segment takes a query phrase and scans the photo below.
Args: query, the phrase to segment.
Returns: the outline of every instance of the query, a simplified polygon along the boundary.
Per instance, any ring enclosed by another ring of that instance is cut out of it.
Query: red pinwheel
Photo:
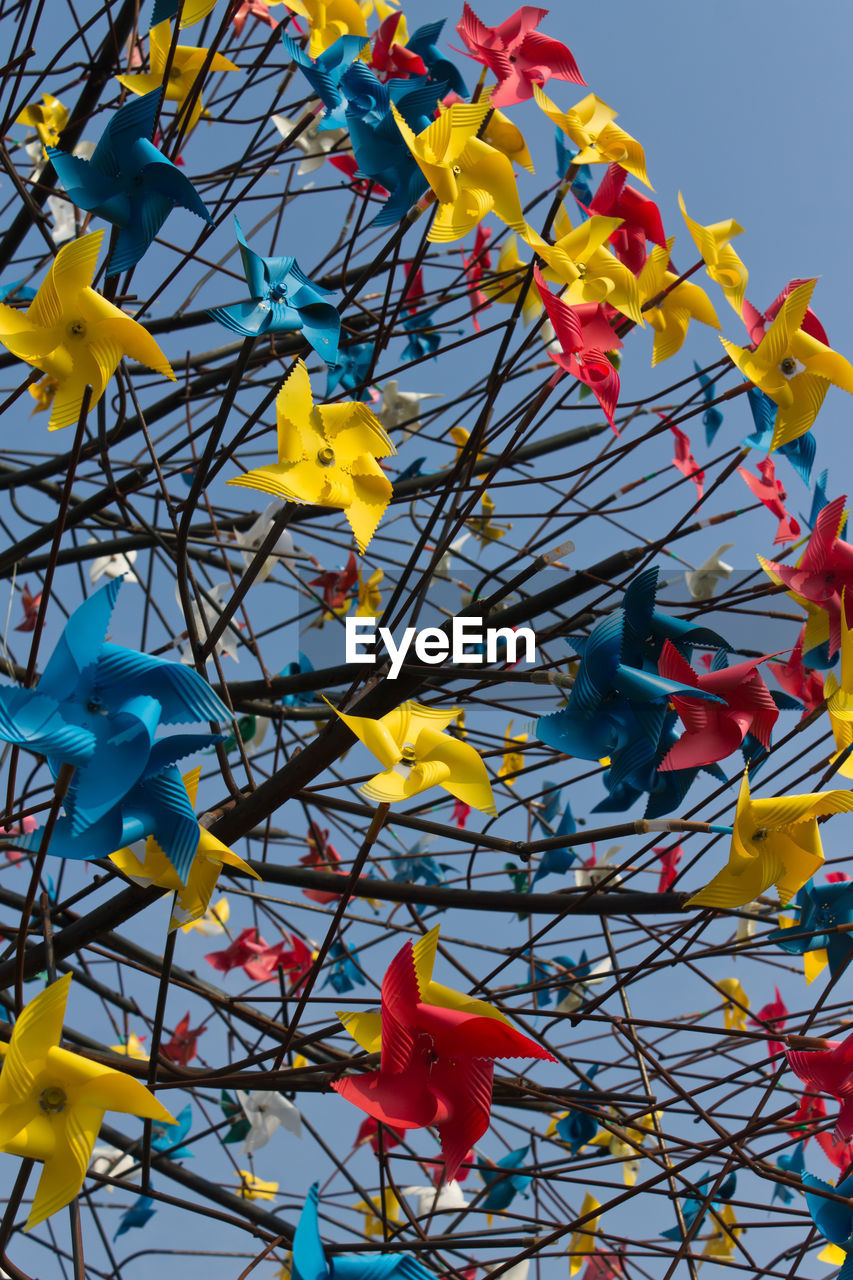
[[[485,27],[467,3],[456,29],[466,46],[470,57],[488,67],[495,75],[499,83],[491,96],[491,104],[500,108],[529,99],[533,96],[533,87],[553,78],[582,85],[586,85],[571,51],[561,42],[541,34],[535,29],[547,14],[547,10],[526,5],[497,27]]]
[[[609,324],[606,311],[601,303],[584,303],[571,306],[550,292],[538,267],[534,267],[534,277],[547,314],[561,348],[560,354],[548,351],[552,360],[589,388],[596,397],[611,427],[619,434],[614,418],[620,387],[619,374],[605,353],[621,348],[623,344]]]
[[[21,602],[24,612],[23,620],[14,629],[20,632],[31,632],[35,629],[38,613],[42,598],[41,591],[35,597],[31,593],[27,582],[21,590]]]
[[[325,571],[307,585],[321,589],[324,606],[330,611],[340,610],[345,607],[349,596],[358,579],[358,569],[355,553],[351,551],[346,567],[342,570]]]
[[[234,14],[232,20],[237,34],[241,35],[247,19],[250,15],[261,21],[266,22],[273,30],[278,24],[277,20],[270,14],[268,0],[243,0]]]
[[[671,848],[656,847],[652,850],[659,858],[661,865],[660,876],[658,886],[658,893],[668,892],[677,878],[677,868],[683,856],[682,846],[678,844]]]
[[[739,467],[738,471],[753,493],[780,522],[774,540],[774,545],[796,540],[801,532],[799,523],[787,511],[784,504],[787,498],[787,494],[780,480],[776,478],[774,460],[769,456],[758,463],[757,467],[761,478],[754,476],[744,468]]]
[[[206,1027],[190,1028],[190,1015],[188,1011],[177,1025],[169,1041],[161,1046],[164,1056],[184,1066],[188,1066],[197,1055],[197,1046],[198,1038],[206,1031]]]
[[[328,829],[321,830],[315,827],[305,836],[310,851],[300,859],[300,864],[341,875],[345,874],[340,868],[341,856],[330,842]],[[324,905],[337,900],[341,895],[329,891],[308,889],[303,889],[303,895],[311,900]]]
[[[413,75],[427,75],[427,67],[419,55],[395,39],[398,26],[403,19],[403,14],[398,12],[390,14],[381,22],[374,41],[371,57],[371,64],[379,79],[384,82],[392,78],[407,78]]]
[[[757,345],[762,341],[766,333],[788,296],[799,286],[810,283],[809,279],[797,279],[790,281],[777,297],[762,314],[745,298],[742,305],[742,317],[750,335],[751,341]],[[811,308],[807,308],[801,326],[803,331],[829,347],[830,344],[826,331]]]
[[[374,1154],[379,1154],[379,1122],[371,1116],[366,1116],[359,1127],[354,1144],[354,1149],[368,1141]],[[388,1126],[383,1126],[382,1141],[385,1152],[401,1143],[405,1136],[405,1131],[401,1129],[394,1129]]]
[[[350,181],[352,189],[356,194],[365,195],[371,194],[381,198],[387,198],[390,193],[380,184],[369,179],[355,177],[359,167],[354,156],[348,152],[344,154],[333,154],[329,156],[329,163],[345,175]]]
[[[811,668],[805,668],[803,662],[803,645],[805,628],[803,628],[787,663],[769,663],[769,668],[782,689],[803,703],[803,719],[823,702],[823,677],[821,673]]]
[[[784,1032],[787,1018],[789,1012],[782,998],[777,985],[775,989],[775,999],[762,1007],[757,1013],[755,1018],[750,1018],[750,1025],[754,1026],[763,1031],[769,1030],[773,1031]],[[778,1040],[770,1039],[767,1043],[768,1056],[772,1057],[785,1050],[785,1045]]]
[[[381,1048],[380,1070],[335,1081],[332,1086],[340,1095],[376,1119],[401,1130],[437,1126],[448,1181],[453,1179],[470,1149],[487,1130],[490,1118],[494,1059],[509,1058],[554,1059],[547,1051],[519,1032],[494,1007],[432,982],[432,970],[438,938],[437,927],[414,945],[408,941],[389,966],[383,981],[381,1014],[345,1014],[340,1017],[358,1043],[372,1051]]]
[[[472,313],[473,327],[478,333],[481,329],[478,312],[485,307],[490,305],[486,295],[479,286],[484,270],[489,270],[492,265],[492,257],[487,247],[492,235],[492,228],[486,228],[481,221],[477,228],[474,245],[470,255],[466,258],[464,252],[460,252],[465,270],[465,277],[469,287],[469,302]]]
[[[454,806],[452,818],[458,829],[464,829],[471,811],[471,807],[457,798]]]
[[[853,1033],[841,1042],[830,1041],[828,1050],[787,1050],[788,1065],[810,1090],[831,1094],[840,1104],[840,1110],[833,1136],[836,1142],[848,1142],[853,1136]]]
[[[763,567],[773,581],[783,584],[787,589],[817,608],[809,612],[823,611],[827,616],[830,659],[839,649],[841,633],[842,591],[847,588],[845,615],[847,627],[853,625],[853,545],[842,540],[839,535],[843,520],[846,495],[841,495],[821,509],[816,519],[807,545],[796,567],[761,561]]]
[[[423,269],[419,268],[413,272],[414,263],[411,261],[403,263],[405,280],[402,295],[403,303],[410,315],[416,313],[420,308],[424,295]]]
[[[655,201],[626,184],[627,171],[617,164],[610,164],[587,209],[590,214],[622,219],[622,224],[608,238],[615,254],[634,274],[638,274],[647,260],[646,242],[665,247],[666,239],[660,213]]]
[[[723,701],[703,701],[674,694],[671,700],[685,726],[685,732],[672,747],[659,766],[662,771],[702,767],[725,758],[742,745],[747,733],[752,734],[765,748],[769,746],[771,733],[779,712],[771,694],[757,668],[767,657],[713,670],[698,676],[668,639],[664,645],[659,662],[659,675],[714,695]]]
[[[673,425],[669,425],[674,438],[676,451],[672,463],[685,477],[693,480],[697,488],[697,499],[702,500],[705,474],[698,464],[693,454],[689,438],[681,429]],[[667,420],[664,415],[659,414],[663,421]]]
[[[300,939],[286,937],[276,945],[268,944],[259,934],[255,927],[247,927],[226,949],[210,953],[205,958],[216,969],[226,974],[234,968],[241,967],[249,979],[256,982],[264,982],[272,979],[279,967],[288,972],[298,969],[302,974],[311,965],[311,953]]]

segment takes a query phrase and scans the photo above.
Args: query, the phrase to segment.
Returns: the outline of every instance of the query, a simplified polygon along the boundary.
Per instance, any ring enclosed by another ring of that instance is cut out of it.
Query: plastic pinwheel
[[[249,1130],[244,1138],[240,1153],[253,1153],[267,1145],[277,1129],[282,1128],[293,1134],[297,1138],[301,1138],[302,1130],[300,1113],[296,1107],[278,1092],[264,1091],[245,1092],[238,1090],[236,1094],[238,1101],[249,1124]]]
[[[779,406],[770,449],[775,449],[796,439],[812,427],[831,384],[853,394],[853,368],[846,358],[804,329],[805,317],[816,281],[810,280],[801,283],[788,294],[756,348],[741,347],[721,338],[725,350],[740,371]]]
[[[139,262],[174,207],[181,206],[212,225],[211,215],[190,181],[150,140],[155,127],[163,90],[157,90],[138,99],[129,101],[112,116],[90,159],[81,159],[52,147],[47,147],[47,153],[71,200],[79,207],[98,215],[118,228],[120,233],[107,262],[107,275],[127,270]]]
[[[387,431],[400,427],[404,428],[399,442],[403,443],[421,428],[421,412],[420,405],[423,400],[434,398],[441,398],[441,393],[408,392],[399,390],[397,379],[387,379],[382,388],[382,405],[377,417]]]
[[[692,599],[702,601],[712,599],[718,581],[723,581],[732,575],[733,568],[722,560],[722,555],[736,544],[723,544],[696,569],[685,572],[685,580]]]
[[[838,790],[802,795],[784,796],[755,800],[750,795],[748,776],[745,770],[739,792],[728,864],[701,890],[690,899],[687,905],[728,909],[744,906],[775,885],[782,905],[786,905],[797,891],[817,872],[823,863],[823,853],[817,821],[817,817],[853,810],[853,792]]]
[[[853,922],[853,882],[839,882],[821,886],[807,885],[798,895],[796,907],[800,918],[795,922],[791,921],[769,935],[785,952],[804,957],[806,982],[810,984],[827,964],[833,977],[845,968],[853,951],[853,941],[849,932],[839,930],[842,926],[850,927]]]
[[[486,768],[474,747],[444,732],[457,716],[460,708],[433,708],[409,700],[378,720],[334,711],[350,730],[383,763],[384,769],[361,787],[359,791],[373,801],[390,803],[407,799],[437,785],[464,803],[494,816],[497,812]]]
[[[748,276],[747,269],[729,242],[733,237],[742,233],[743,229],[733,218],[704,226],[688,216],[683,198],[679,192],[679,206],[689,232],[706,266],[708,276],[720,286],[727,300],[739,315],[742,311]]]
[[[569,286],[563,300],[570,303],[607,303],[640,326],[644,325],[637,280],[633,273],[605,247],[611,235],[620,225],[620,219],[591,216],[574,229],[564,206],[555,221],[556,242],[552,247],[533,231],[525,238],[547,264],[552,277]]]
[[[748,1012],[750,1006],[750,1001],[740,982],[736,977],[720,979],[716,984],[725,997],[725,1002],[723,1007],[724,1027],[731,1030],[746,1031]]]
[[[640,298],[645,307],[644,314],[655,334],[652,361],[653,366],[675,355],[684,343],[690,321],[695,320],[716,329],[720,329],[720,323],[710,299],[701,287],[689,281],[676,282],[680,278],[670,267],[670,255],[673,239],[669,239],[664,248],[654,245],[638,278]]]
[[[301,332],[313,349],[331,366],[337,361],[340,334],[340,317],[334,305],[324,300],[330,295],[305,276],[293,257],[265,258],[251,250],[243,235],[239,221],[235,215],[235,230],[252,301],[214,308],[209,311],[210,316],[232,332],[250,337],[268,333]]]
[[[620,225],[611,233],[610,242],[613,252],[633,273],[638,274],[646,261],[646,242],[664,247],[666,239],[659,209],[652,199],[627,184],[628,173],[620,164],[610,164],[591,200],[584,201],[579,198],[579,202],[586,205],[588,214],[620,219]]]
[[[559,354],[550,348],[548,354],[555,363],[590,388],[598,401],[611,427],[619,434],[614,421],[614,416],[620,388],[619,375],[606,353],[621,348],[623,344],[609,323],[603,306],[599,303],[583,303],[571,307],[548,290],[538,266],[534,270],[534,279],[560,348]]]
[[[269,12],[270,5],[274,6],[283,0],[241,0],[240,6],[235,12],[232,20],[237,36],[242,35],[243,29],[249,16],[253,16],[257,19],[266,23],[269,27],[274,28],[278,25],[277,21]]]
[[[198,1054],[198,1039],[208,1029],[203,1025],[196,1028],[190,1028],[190,1015],[188,1011],[178,1022],[170,1039],[162,1044],[161,1051],[168,1059],[187,1067]]]
[[[371,64],[384,82],[395,76],[403,79],[412,76],[426,76],[427,68],[422,58],[414,51],[407,47],[408,34],[405,15],[400,12],[394,12],[383,19],[376,34],[371,51]]]
[[[853,1212],[850,1207],[850,1198],[853,1193],[853,1173],[835,1185],[829,1183],[806,1171],[800,1175],[808,1209],[815,1226],[829,1243],[818,1257],[825,1262],[841,1267],[837,1280],[850,1280],[853,1275]]]
[[[199,825],[197,845],[186,882],[181,881],[174,867],[153,835],[134,848],[123,848],[111,854],[111,859],[126,875],[137,883],[157,885],[175,893],[168,931],[201,919],[206,913],[220,874],[225,865],[257,879],[261,879],[239,856],[234,853],[206,828]],[[195,804],[201,768],[197,767],[182,778],[191,807]]]
[[[15,119],[15,123],[24,125],[34,128],[42,144],[46,147],[56,145],[69,120],[69,111],[59,99],[50,94],[42,94],[42,103],[32,103],[25,106]]]
[[[436,1125],[446,1166],[446,1179],[451,1181],[472,1145],[487,1131],[490,1117],[494,1059],[523,1058],[554,1060],[548,1052],[519,1032],[492,1006],[434,982],[432,977],[439,932],[436,926],[414,945],[408,941],[391,963],[382,982],[382,1012],[342,1013],[338,1015],[349,1033],[368,1052],[381,1051],[380,1071],[334,1081],[333,1088],[343,1097],[382,1122],[405,1130]]]
[[[849,1141],[853,1135],[853,1034],[841,1042],[829,1041],[827,1050],[787,1050],[788,1065],[812,1092],[831,1094],[841,1105],[833,1137],[837,1141]]]
[[[438,49],[437,43],[443,29],[446,19],[441,19],[418,27],[408,41],[406,48],[421,58],[427,68],[428,83],[437,86],[445,86],[444,92],[448,90],[463,98],[468,97],[468,91],[463,77],[457,66]]]
[[[24,313],[0,303],[0,341],[12,354],[53,378],[57,384],[49,424],[51,431],[78,422],[87,384],[92,387],[90,407],[100,400],[122,357],[126,354],[173,381],[176,377],[160,347],[141,325],[91,288],[103,234],[102,230],[62,246],[32,302]]]
[[[579,165],[600,163],[617,164],[652,189],[646,171],[644,151],[640,143],[614,123],[617,113],[594,94],[590,94],[564,112],[535,84],[533,94],[538,106],[552,121],[579,149],[574,162]]]
[[[392,495],[392,486],[376,459],[395,454],[397,450],[373,413],[361,401],[315,406],[307,370],[300,359],[286,379],[276,400],[279,461],[228,480],[229,484],[258,489],[291,501],[344,509],[360,552],[364,552],[378,525]]]
[[[203,20],[215,7],[216,0],[185,0],[182,7],[177,0],[155,0],[152,15],[152,26],[158,25],[162,22],[170,20],[177,16],[180,8],[181,12],[179,24],[180,30],[193,25]]]
[[[318,1184],[314,1183],[309,1189],[293,1241],[293,1259],[292,1274],[293,1280],[337,1280],[432,1280],[432,1274],[409,1253],[397,1254],[383,1250],[381,1254],[336,1254],[332,1262],[327,1261],[319,1232],[318,1213],[319,1193]]]
[[[584,1224],[576,1228],[570,1239],[567,1251],[569,1255],[569,1277],[575,1276],[581,1269],[585,1259],[595,1253],[596,1243],[596,1234],[598,1230],[600,1202],[587,1190],[584,1197],[579,1218],[584,1220]]]
[[[172,1124],[175,1119],[138,1080],[59,1047],[71,977],[67,974],[30,1000],[15,1022],[8,1046],[3,1045],[3,1069],[0,1073],[0,1150],[40,1161],[44,1166],[26,1225],[27,1231],[72,1201],[82,1185],[105,1111],[112,1110]]]
[[[365,44],[367,39],[367,30],[364,16],[357,0],[283,0],[289,10],[308,21],[310,28],[309,55],[315,59],[344,35],[351,34],[362,38]]]
[[[840,631],[840,670],[838,675],[833,671],[827,672],[824,683],[823,694],[827,701],[827,708],[840,761],[837,771],[846,777],[853,777],[853,759],[850,749],[853,744],[853,632],[844,619],[846,612],[846,588],[842,589]]]
[[[338,938],[332,945],[328,953],[329,971],[324,986],[331,985],[338,994],[345,994],[354,989],[356,985],[365,985],[366,980],[356,960],[356,950],[351,950]]]
[[[325,108],[319,131],[346,128],[346,111],[347,97],[341,86],[342,78],[362,51],[366,48],[366,40],[358,35],[343,35],[315,58],[308,55],[301,46],[283,31],[282,42],[287,56],[299,67]]]
[[[173,1160],[193,1158],[194,1153],[181,1145],[190,1132],[192,1125],[192,1109],[189,1102],[180,1112],[175,1123],[168,1123],[160,1122],[152,1126],[152,1149],[161,1154],[167,1155]]]
[[[156,1212],[153,1206],[154,1202],[152,1197],[142,1195],[138,1197],[134,1203],[122,1215],[118,1227],[113,1237],[114,1241],[121,1235],[133,1228],[143,1228]]]
[[[701,1227],[709,1209],[718,1212],[722,1210],[722,1202],[730,1200],[736,1190],[736,1172],[733,1171],[726,1176],[714,1194],[708,1205],[704,1205],[708,1190],[715,1177],[709,1173],[702,1177],[696,1185],[697,1195],[685,1199],[682,1204],[682,1215],[685,1231],[690,1231],[697,1222],[695,1235]],[[660,1233],[663,1237],[676,1241],[683,1239],[681,1227],[677,1225]]]
[[[168,79],[165,79],[171,44],[171,30],[168,20],[153,25],[149,32],[151,72],[133,73],[116,76],[120,84],[136,95],[146,95],[156,89],[163,89],[166,100],[178,103],[180,111],[193,94],[194,99],[186,124],[187,130],[191,130],[205,112],[200,92],[195,92],[196,83],[204,66],[206,75],[214,72],[237,71],[241,69],[220,53],[197,47],[176,45],[172,53]]]
[[[491,101],[498,107],[508,106],[532,98],[535,85],[540,85],[553,78],[581,85],[586,85],[572,52],[562,43],[535,30],[549,11],[525,5],[498,26],[486,27],[466,2],[463,8],[463,15],[456,28],[467,48],[470,57],[488,67],[496,76],[499,85],[491,93]]]
[[[416,135],[393,102],[392,113],[403,138],[428,182],[438,202],[438,211],[427,237],[429,242],[448,242],[462,238],[475,228],[487,213],[493,212],[513,229],[524,237],[529,233],[521,206],[511,160],[504,153],[477,136],[492,109],[487,100],[476,104],[455,103],[442,111],[440,117]]]
[[[774,541],[774,545],[795,541],[799,536],[801,531],[799,523],[788,512],[785,506],[787,493],[781,481],[776,477],[774,460],[768,456],[756,464],[761,477],[756,477],[740,466],[738,471],[754,495],[778,519],[779,523]]]
[[[482,1163],[478,1168],[487,1190],[479,1206],[488,1213],[500,1212],[508,1208],[517,1193],[525,1195],[533,1178],[515,1171],[528,1160],[529,1144],[520,1148],[512,1150],[502,1157],[494,1164],[486,1165]]]
[[[401,883],[409,882],[414,883],[420,881],[427,885],[438,885],[444,883],[445,877],[442,873],[450,872],[454,868],[449,864],[439,863],[426,851],[433,842],[434,837],[421,837],[407,852],[392,854],[394,869],[393,881]]]

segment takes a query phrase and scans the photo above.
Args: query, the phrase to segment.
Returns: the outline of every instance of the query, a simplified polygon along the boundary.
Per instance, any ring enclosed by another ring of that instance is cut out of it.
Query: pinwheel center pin
[[[70,337],[84,337],[86,333],[86,325],[84,321],[78,319],[69,323],[67,330]]]
[[[452,171],[455,176],[459,176],[462,171],[459,165],[452,166]]]
[[[279,302],[285,299],[287,295],[286,285],[285,287],[281,282],[275,284],[270,288],[269,295],[270,299],[275,302]]]
[[[402,746],[401,751],[402,762],[409,765],[415,764],[416,754],[414,746],[410,743],[407,743]]]
[[[58,1113],[64,1110],[67,1103],[67,1096],[65,1090],[58,1086],[49,1086],[41,1092],[38,1099],[40,1108],[47,1114]]]
[[[757,830],[752,837],[754,841],[762,841],[766,839],[768,835],[768,832],[766,828],[762,828]]]
[[[335,461],[335,454],[333,449],[329,446],[325,446],[317,452],[317,460],[320,465],[326,467],[333,465]]]

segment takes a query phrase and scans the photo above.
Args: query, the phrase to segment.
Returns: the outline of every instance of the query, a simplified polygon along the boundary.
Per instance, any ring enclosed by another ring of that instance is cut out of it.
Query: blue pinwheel
[[[804,1141],[800,1140],[790,1153],[786,1152],[779,1156],[777,1163],[777,1168],[784,1173],[802,1177],[805,1169],[804,1162]],[[772,1196],[771,1203],[778,1198],[783,1204],[787,1205],[793,1202],[795,1196],[788,1186],[780,1182],[775,1182]]]
[[[427,885],[436,886],[444,883],[445,877],[442,873],[451,871],[452,867],[447,864],[437,863],[433,857],[426,852],[429,847],[434,841],[435,837],[423,836],[404,854],[391,854],[395,868],[393,880],[398,883],[415,883],[419,881]]]
[[[178,734],[155,740],[158,726],[229,718],[228,711],[203,678],[190,668],[106,642],[105,638],[122,580],[118,577],[84,601],[71,615],[35,689],[0,687],[0,739],[45,757],[55,777],[64,765],[74,768],[65,802],[65,813],[54,829],[49,851],[60,856],[85,859],[101,856],[143,835],[155,834],[182,881],[186,879],[199,839],[198,824],[174,761],[220,739],[217,733]],[[34,849],[41,845],[41,831],[15,837],[16,847]]]
[[[366,980],[355,961],[356,952],[348,948],[343,942],[338,939],[332,945],[328,953],[329,969],[324,986],[331,985],[338,994],[345,994],[353,990],[356,985],[365,985]]]
[[[778,407],[772,399],[756,387],[750,387],[746,395],[756,428],[753,434],[744,438],[742,442],[746,447],[770,451]],[[812,468],[816,453],[816,440],[811,431],[807,431],[796,439],[778,447],[777,452],[786,457],[805,483],[809,483]]]
[[[561,836],[574,834],[577,828],[570,805],[566,805],[558,820],[558,815],[562,807],[561,800],[561,789],[546,779],[542,798],[534,814],[534,818],[546,836]],[[564,874],[576,859],[576,855],[573,850],[566,846],[546,850],[540,860],[533,878],[533,885],[550,873]]]
[[[846,1258],[836,1280],[853,1280],[853,1209],[850,1204],[853,1193],[853,1173],[834,1186],[805,1171],[802,1180],[808,1210],[815,1225],[827,1241],[846,1251]],[[826,1198],[826,1195],[843,1198],[846,1202]]]
[[[174,1160],[193,1158],[194,1153],[181,1145],[189,1133],[192,1123],[192,1109],[189,1103],[179,1112],[176,1123],[172,1124],[157,1122],[152,1125],[151,1145],[153,1150]]]
[[[656,612],[655,605],[658,582],[658,568],[653,566],[638,574],[629,584],[624,593],[622,607],[625,621],[623,662],[635,667],[641,667],[656,673],[664,643],[668,639],[689,662],[694,644],[730,652],[731,647],[725,639],[709,628],[696,625],[686,620]]]
[[[143,1228],[156,1212],[153,1206],[154,1202],[152,1197],[145,1195],[141,1195],[136,1200],[122,1215],[117,1229],[114,1236],[114,1240],[132,1228]]]
[[[494,1164],[480,1163],[477,1167],[487,1189],[486,1193],[479,1206],[487,1212],[500,1212],[508,1207],[518,1193],[525,1195],[532,1180],[530,1176],[514,1172],[527,1158],[529,1151],[529,1145],[510,1151]]]
[[[719,429],[723,423],[723,415],[713,403],[716,393],[716,383],[701,368],[694,359],[694,367],[702,392],[704,401],[708,407],[703,414],[703,424],[705,428],[706,444],[710,447]]]
[[[327,373],[326,398],[330,397],[339,387],[350,393],[358,393],[358,399],[365,401],[370,400],[370,388],[365,384],[373,361],[375,342],[365,342],[351,345],[339,352],[338,363],[328,368]]]
[[[570,188],[579,206],[579,213],[584,220],[588,215],[587,208],[595,196],[591,187],[592,175],[590,165],[583,164],[578,167]],[[566,135],[558,125],[555,129],[555,143],[557,162],[557,176],[562,180],[574,162],[578,153],[566,144]]]
[[[850,926],[853,922],[853,882],[834,883],[817,887],[810,882],[797,894],[794,907],[799,913],[799,919],[795,926],[773,931],[768,937],[789,954],[799,955],[818,950],[826,950],[829,970],[833,977],[845,967],[853,953],[853,934],[839,930],[838,926]]]
[[[585,1144],[591,1141],[598,1129],[597,1118],[588,1110],[570,1109],[567,1113],[555,1122],[555,1130],[560,1139],[567,1144],[571,1155],[576,1156]],[[587,1072],[588,1079],[582,1082],[580,1092],[591,1092],[591,1082],[597,1073],[599,1065],[593,1064]]]
[[[90,160],[86,160],[48,146],[46,151],[69,197],[75,205],[101,217],[120,230],[107,263],[107,273],[113,275],[131,268],[140,261],[175,206],[183,207],[213,226],[213,219],[191,182],[151,141],[163,90],[157,90],[129,101],[112,116]]]
[[[351,34],[343,35],[321,53],[317,59],[312,59],[300,45],[282,30],[282,40],[286,53],[300,69],[323,104],[325,111],[318,127],[320,131],[348,127],[345,115],[347,97],[341,86],[342,79],[368,42],[366,38]]]
[[[298,661],[288,663],[279,673],[282,677],[287,677],[314,672],[314,666],[305,654],[301,650],[298,654]],[[283,706],[308,706],[314,701],[314,695],[312,691],[308,690],[284,695],[281,700]]]
[[[449,89],[464,98],[468,98],[468,90],[461,73],[455,64],[446,57],[436,46],[446,19],[422,25],[416,29],[407,42],[406,48],[420,57],[428,70],[428,82],[442,88],[437,96],[442,97]]]
[[[309,1190],[293,1241],[292,1254],[293,1265],[292,1270],[293,1280],[333,1280],[370,1280],[433,1280],[433,1274],[410,1255],[385,1252],[378,1255],[337,1254],[331,1262],[327,1261],[319,1233],[318,1214],[319,1190],[315,1182]]]
[[[700,1228],[709,1208],[719,1208],[722,1202],[730,1200],[736,1191],[736,1174],[733,1170],[725,1178],[708,1205],[703,1208],[706,1190],[713,1179],[709,1172],[697,1184],[698,1197],[689,1197],[682,1202],[682,1214],[685,1230],[689,1232],[698,1218],[697,1232]],[[680,1225],[675,1226],[659,1233],[664,1237],[674,1241],[683,1239]]]
[[[216,321],[235,333],[251,337],[263,334],[301,331],[312,348],[330,365],[337,362],[341,323],[337,308],[326,300],[330,293],[312,282],[301,270],[293,257],[265,258],[251,250],[243,235],[239,221],[235,215],[235,227],[247,282],[252,301],[213,308],[207,313]]]
[[[16,280],[0,287],[0,302],[19,303],[19,304],[28,303],[34,300],[36,296],[36,291],[30,287],[23,284],[21,280]]]
[[[827,487],[828,472],[825,468],[820,474],[817,479],[812,497],[812,504],[808,519],[801,514],[801,518],[809,529],[813,529],[819,513],[829,502]],[[838,535],[841,540],[847,540],[847,518],[845,518]]]

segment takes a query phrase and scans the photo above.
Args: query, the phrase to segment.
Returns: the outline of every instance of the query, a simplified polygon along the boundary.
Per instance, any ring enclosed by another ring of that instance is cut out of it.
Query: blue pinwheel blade
[[[225,734],[192,733],[190,734],[175,734],[157,740],[152,747],[143,777],[148,778],[177,763],[190,755],[214,746],[225,739]]]
[[[582,659],[570,696],[569,705],[574,713],[582,717],[592,717],[597,713],[602,700],[610,691],[621,660],[624,621],[621,613],[617,611],[597,623],[592,629],[584,644]]]
[[[245,238],[238,217],[234,215],[235,233],[239,246],[244,272],[251,297],[257,301],[262,299],[267,291],[269,284],[273,282],[269,279],[265,259],[251,249]]]
[[[233,333],[246,337],[255,337],[268,331],[271,326],[272,318],[270,309],[263,309],[254,301],[207,309],[209,317]]]
[[[826,1198],[818,1192],[827,1192],[833,1195],[844,1195],[843,1182],[837,1188],[808,1172],[804,1172],[801,1176],[808,1210],[816,1226],[826,1239],[835,1244],[842,1246],[847,1242],[853,1229],[853,1215],[849,1206]]]
[[[231,721],[231,714],[204,678],[189,666],[110,644],[104,644],[98,667],[97,685],[106,699],[120,692],[124,700],[140,693],[155,697],[161,705],[161,722],[165,724],[181,724],[207,720]]]
[[[180,169],[165,157],[151,144],[138,143],[136,148],[141,149],[144,145],[149,155],[148,162],[140,166],[139,173],[146,191],[152,191],[169,200],[172,204],[183,207],[211,225],[213,220],[204,202],[192,183]]]
[[[114,177],[102,173],[93,167],[92,162],[64,152],[50,145],[45,150],[68,197],[77,207],[97,213],[116,195],[116,181]]]
[[[91,158],[92,165],[103,173],[116,175],[123,169],[134,169],[134,144],[143,140],[156,151],[151,142],[156,126],[158,114],[164,91],[161,86],[148,94],[132,97],[112,115]]]
[[[344,1255],[335,1257],[332,1266],[333,1280],[435,1280],[434,1275],[414,1259],[407,1255],[385,1253],[380,1255]]]
[[[95,735],[87,728],[66,722],[56,701],[51,697],[44,696],[40,687],[35,691],[16,688],[0,688],[0,739],[69,764],[82,765],[93,756],[96,744]]]
[[[78,861],[86,861],[109,856],[124,844],[120,811],[115,809],[79,834],[73,832],[70,817],[60,817],[54,827],[47,852],[52,856]],[[41,828],[34,831],[9,838],[12,847],[33,852],[40,850],[44,832]]]
[[[95,728],[98,743],[92,760],[76,772],[69,790],[66,807],[70,814],[74,833],[78,834],[95,823],[123,799],[144,774],[160,717],[160,704],[155,698],[146,696],[130,697],[116,714],[96,718],[104,724]]]
[[[178,770],[172,765],[155,776],[146,779],[133,793],[133,808],[135,815],[142,823],[147,833],[153,834],[174,868],[182,884],[186,882],[200,840],[200,828],[192,805]]]
[[[77,701],[86,702],[94,685],[96,665],[100,658],[116,599],[122,584],[122,578],[115,578],[90,596],[71,614],[39,681],[39,692],[60,700],[68,699],[73,693]]]
[[[294,1237],[292,1249],[293,1273],[294,1280],[330,1280],[331,1272],[325,1257],[319,1233],[318,1214],[318,1203],[319,1197],[318,1184],[314,1183],[309,1189]]]

